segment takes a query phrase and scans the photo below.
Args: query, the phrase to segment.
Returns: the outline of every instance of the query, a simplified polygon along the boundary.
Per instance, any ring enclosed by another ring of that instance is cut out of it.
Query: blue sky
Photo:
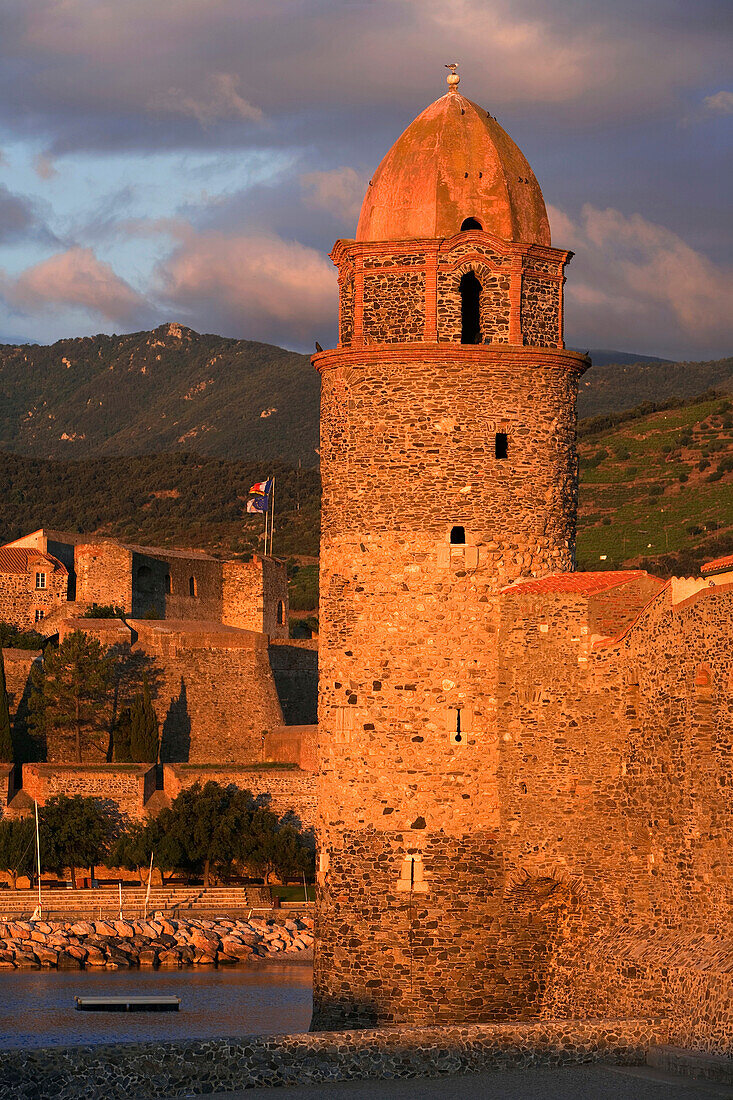
[[[39,0],[4,0],[0,25],[0,341],[47,341],[89,333],[129,331],[176,319],[197,329],[306,349],[335,339],[336,282],[327,254],[337,236],[353,236],[365,184],[385,151],[418,112],[445,91],[445,61],[460,61],[461,92],[490,109],[523,149],[539,178],[551,215],[554,244],[575,250],[566,288],[567,343],[697,360],[733,354],[733,279],[730,181],[733,175],[733,6],[726,0],[644,0],[511,0]]]

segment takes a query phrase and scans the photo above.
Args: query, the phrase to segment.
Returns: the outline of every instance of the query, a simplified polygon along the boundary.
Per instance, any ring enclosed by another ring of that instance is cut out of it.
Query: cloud
[[[347,222],[357,222],[367,186],[367,179],[348,166],[329,170],[304,173],[299,177],[304,193],[304,205],[307,207],[326,210]]]
[[[39,313],[49,308],[79,307],[114,322],[126,325],[133,323],[146,313],[145,302],[133,288],[116,274],[110,265],[97,259],[90,248],[72,247],[24,270],[16,279],[1,277],[0,289],[10,306],[22,312]]]
[[[333,326],[337,311],[337,290],[335,269],[323,254],[294,241],[288,241],[273,235],[203,231],[178,226],[179,244],[161,264],[157,273],[158,296],[172,307],[185,310],[193,327],[215,326],[246,338],[289,343],[301,346],[310,345],[317,335]]]
[[[5,242],[20,237],[30,230],[35,224],[35,216],[30,202],[23,197],[13,194],[4,185],[0,184],[0,241]]]
[[[43,180],[48,180],[59,174],[55,164],[53,159],[48,153],[39,153],[34,160],[34,170],[39,178]]]
[[[733,92],[722,90],[717,93],[704,99],[704,106],[709,112],[723,114],[733,114]]]
[[[204,127],[216,121],[226,119],[244,119],[258,121],[262,120],[262,110],[243,99],[237,90],[239,79],[234,73],[219,73],[212,76],[206,89],[198,95],[187,94],[179,88],[171,88],[152,97],[150,106],[153,110],[165,113],[181,114],[194,118]]]
[[[566,316],[569,342],[628,348],[654,354],[673,354],[673,348],[689,349],[689,355],[729,356],[733,342],[733,268],[715,263],[691,247],[675,233],[636,214],[629,217],[614,209],[601,210],[586,204],[576,222],[559,210],[549,208],[554,243],[559,247],[569,247],[577,253],[568,271]]]

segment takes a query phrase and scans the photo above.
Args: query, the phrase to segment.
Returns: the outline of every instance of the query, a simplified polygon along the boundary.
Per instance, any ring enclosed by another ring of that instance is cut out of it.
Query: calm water
[[[246,969],[151,971],[44,971],[0,972],[0,1047],[33,1047],[125,1041],[172,1040],[273,1033],[298,1033],[309,1029],[312,1005],[312,968],[306,964],[270,963],[261,967]],[[178,995],[182,1001],[179,1013],[89,1013],[75,1010],[74,996],[122,996],[131,995]]]

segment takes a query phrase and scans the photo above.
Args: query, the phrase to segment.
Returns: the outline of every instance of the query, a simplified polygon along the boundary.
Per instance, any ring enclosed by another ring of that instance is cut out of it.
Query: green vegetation
[[[153,853],[155,866],[163,872],[182,871],[192,876],[203,877],[204,886],[231,878],[237,868],[250,870],[267,881],[274,874],[286,880],[305,874],[312,879],[314,871],[314,842],[311,832],[303,833],[286,816],[280,819],[249,792],[232,786],[224,787],[212,781],[202,785],[198,783],[180,792],[170,807],[144,824],[134,824],[120,836],[110,855],[110,863],[143,873]]]
[[[42,666],[34,665],[31,671],[30,726],[36,736],[42,738],[55,729],[73,745],[73,753],[67,752],[66,759],[72,758],[78,763],[82,762],[87,740],[107,728],[108,716],[107,700],[114,673],[114,659],[97,639],[79,631],[74,631],[67,636],[58,648],[50,646],[45,649]]]
[[[693,401],[669,403],[666,408],[585,423],[579,439],[580,469],[580,503],[577,554],[579,568],[592,569],[637,566],[662,575],[696,573],[703,561],[733,551],[733,422],[730,415],[733,405],[729,397],[706,394]]]
[[[34,631],[24,631],[15,625],[0,620],[0,648],[10,648],[30,650],[40,650],[47,644],[47,639],[42,635]]]
[[[22,876],[32,878],[36,873],[35,823],[33,819],[17,820],[3,818],[0,822],[0,870],[10,875],[12,888],[17,888],[17,879]]]
[[[147,672],[143,671],[142,692],[135,697],[130,705],[122,707],[116,723],[113,734],[113,757],[116,762],[154,763],[158,760],[159,746],[159,723],[153,705]]]
[[[61,340],[50,346],[28,345],[0,345],[0,448],[20,454],[62,459],[193,450],[203,455],[264,461],[281,460],[311,466],[317,465],[319,378],[308,357],[267,344],[199,334],[181,326],[163,325],[151,332]]]
[[[58,795],[49,799],[39,812],[40,836],[40,848],[43,868],[61,874],[68,868],[71,874],[72,885],[76,888],[76,869],[85,867],[92,868],[106,859],[115,832],[116,824],[114,814],[92,797]]]
[[[85,610],[80,617],[88,619],[97,619],[124,618],[125,614],[124,609],[116,605],[100,605],[94,602]]]

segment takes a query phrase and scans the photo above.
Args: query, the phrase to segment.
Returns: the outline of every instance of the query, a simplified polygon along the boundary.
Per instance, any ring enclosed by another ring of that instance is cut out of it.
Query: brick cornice
[[[455,361],[502,367],[510,370],[519,367],[561,367],[582,374],[591,366],[589,357],[580,353],[558,348],[549,348],[508,345],[465,345],[453,343],[435,344],[401,342],[375,345],[345,346],[323,351],[312,356],[311,362],[320,373],[346,366],[401,362],[421,362],[427,365]]]

